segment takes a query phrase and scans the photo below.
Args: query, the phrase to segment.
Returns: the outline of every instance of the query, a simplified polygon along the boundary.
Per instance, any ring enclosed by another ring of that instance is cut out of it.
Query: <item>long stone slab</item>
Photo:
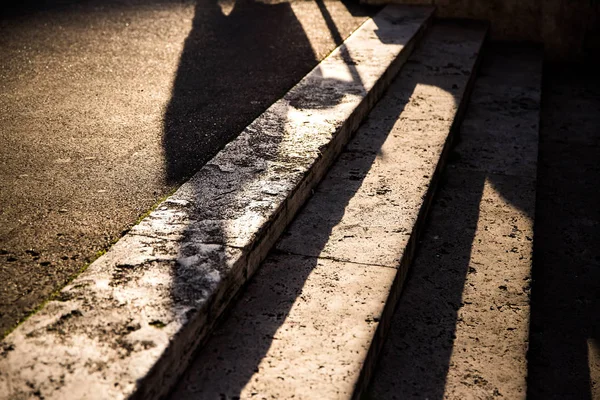
[[[527,354],[529,335],[530,294],[536,186],[536,173],[541,94],[542,51],[538,48],[495,45],[488,47],[460,133],[460,142],[456,147],[433,205],[429,223],[404,292],[392,321],[392,325],[369,395],[377,399],[439,399],[496,398],[525,399],[527,391]]]
[[[413,256],[420,230],[451,140],[451,133],[463,113],[487,30],[483,25],[464,26],[436,23],[320,185],[282,238],[221,326],[216,330],[171,395],[172,399],[220,398],[251,398],[342,399],[359,398],[364,392],[409,264]],[[440,81],[453,90],[448,92],[437,86]],[[427,52],[433,58],[419,57]]]
[[[186,365],[192,352],[200,343],[241,285],[252,275],[284,229],[408,57],[430,20],[432,9],[389,6],[365,23],[282,98],[261,115],[193,177],[62,291],[59,295],[4,339],[0,356],[0,398],[91,399],[158,398],[164,395]]]

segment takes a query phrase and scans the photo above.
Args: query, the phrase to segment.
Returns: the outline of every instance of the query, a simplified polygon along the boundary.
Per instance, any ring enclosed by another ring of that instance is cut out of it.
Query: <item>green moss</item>
[[[103,247],[95,252],[93,256],[89,257],[87,262],[73,274],[68,277],[65,283],[51,293],[47,299],[31,310],[20,320],[13,326],[4,331],[0,336],[0,340],[4,339],[7,336],[26,321],[33,315],[41,310],[48,302],[56,300],[63,301],[66,299],[61,298],[61,293],[62,289],[71,283],[94,262],[103,255],[119,240],[130,231],[131,227],[138,224],[158,207],[163,202],[177,190],[177,187],[171,189],[168,193],[163,196],[156,201],[149,210],[140,215],[133,225],[122,231],[119,236],[114,238]],[[160,321],[157,321],[158,325],[152,325],[160,328],[166,325]]]

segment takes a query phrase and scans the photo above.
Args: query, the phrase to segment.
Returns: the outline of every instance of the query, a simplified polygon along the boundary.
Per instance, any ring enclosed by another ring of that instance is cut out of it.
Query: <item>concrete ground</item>
[[[573,67],[548,68],[544,72],[545,78],[539,152],[531,313],[528,385],[528,399],[600,399],[600,145],[600,80],[596,70]]]
[[[290,2],[238,0],[160,1],[71,1],[27,2],[2,10],[0,20],[0,131],[0,314],[0,337],[39,305],[128,229],[139,217],[209,160],[219,149],[290,88],[377,9],[343,1]]]

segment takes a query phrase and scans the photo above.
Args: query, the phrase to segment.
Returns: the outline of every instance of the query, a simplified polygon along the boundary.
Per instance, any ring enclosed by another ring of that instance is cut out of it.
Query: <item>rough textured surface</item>
[[[542,55],[539,49],[496,46],[487,51],[461,130],[461,140],[453,154],[438,195],[433,203],[430,221],[394,318],[371,389],[372,399],[436,398],[459,399],[525,398],[526,387],[532,254],[538,126],[540,108]]]
[[[229,2],[210,0],[40,0],[10,1],[0,4],[0,177],[0,313],[0,336],[31,312],[116,239],[164,196],[196,172],[229,141],[286,92],[377,10],[348,1],[296,2],[238,0]]]
[[[365,134],[359,135],[349,145],[294,224],[277,246],[280,251],[397,268],[414,226],[449,133],[468,82],[481,42],[481,31],[477,28],[470,30],[440,23],[407,63],[385,99],[371,113],[361,129]],[[345,209],[340,209],[340,202],[347,203]],[[324,224],[330,229],[322,229]]]
[[[529,362],[528,397],[532,399],[600,399],[600,256],[600,83],[596,68],[568,67],[545,69],[544,99],[542,113],[535,233]]]
[[[60,296],[26,321],[3,341],[0,359],[0,397],[15,399],[37,395],[46,398],[78,398],[85,392],[89,398],[156,398],[163,394],[187,363],[188,358],[243,282],[250,276],[376,100],[407,57],[431,14],[431,9],[398,7],[388,7],[367,22],[281,99],[270,107],[175,193],[61,292]]]
[[[493,39],[541,42],[545,45],[546,55],[554,59],[570,60],[577,58],[593,62],[600,61],[599,53],[600,47],[600,3],[593,0],[451,0],[360,0],[366,4],[414,4],[436,6],[438,18],[463,18],[487,20],[491,22],[491,35]]]
[[[310,257],[277,254],[269,257],[223,326],[215,330],[211,340],[171,395],[172,399],[262,398],[277,399],[328,399],[351,398],[362,367],[357,361],[365,358],[396,274],[396,269],[360,265]]]
[[[281,240],[227,317],[196,358],[172,394],[171,399],[220,398],[254,398],[347,399],[360,396],[369,378],[389,316],[413,254],[416,234],[432,193],[429,187],[435,179],[454,121],[465,107],[464,97],[486,34],[486,27],[480,25],[461,27],[454,24],[436,24],[372,112]],[[454,92],[431,90],[437,82],[454,88]],[[436,54],[431,58],[423,58],[423,54]],[[440,63],[445,66],[438,68],[431,67]]]

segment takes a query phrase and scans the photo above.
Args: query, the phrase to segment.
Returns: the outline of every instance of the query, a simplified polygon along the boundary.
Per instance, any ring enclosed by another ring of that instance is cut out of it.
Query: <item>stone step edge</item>
[[[363,369],[380,319],[403,254],[414,251],[415,238],[409,243],[404,233],[416,232],[415,224],[423,224],[424,200],[432,197],[429,182],[441,171],[440,156],[451,146],[449,134],[455,132],[468,102],[468,89],[477,73],[479,56],[487,34],[487,26],[476,23],[465,37],[452,35],[449,46],[458,53],[448,55],[444,50],[447,30],[437,31],[435,25],[415,53],[348,145],[348,152],[341,155],[269,255],[263,265],[188,369],[170,398],[264,397],[273,398],[350,398],[368,385],[368,369]],[[395,236],[396,240],[379,240],[378,235]],[[431,88],[427,83],[445,88],[447,93]],[[463,52],[461,42],[469,41],[468,52]],[[374,194],[382,186],[390,192]],[[440,54],[432,60],[425,58],[429,54]],[[416,189],[407,189],[412,182]],[[432,115],[422,115],[428,109]],[[460,33],[460,23],[455,32]]]
[[[363,400],[368,393],[368,388],[376,368],[379,357],[387,336],[391,327],[391,322],[400,298],[405,281],[418,250],[418,245],[427,224],[428,215],[439,185],[447,160],[459,133],[461,124],[465,117],[478,74],[482,59],[482,54],[489,37],[489,24],[488,26],[472,72],[460,103],[454,120],[434,173],[431,178],[430,183],[408,242],[402,256],[395,278],[393,282],[377,328],[363,365],[352,400]]]
[[[0,360],[0,398],[39,395],[49,398],[159,398],[165,394],[185,367],[192,353],[205,338],[211,327],[237,291],[253,273],[364,118],[404,63],[429,23],[434,9],[388,6],[372,19],[366,22],[287,94],[265,112],[189,181],[62,291],[58,299],[50,302],[3,340]],[[330,89],[318,100],[331,101],[344,119],[331,122],[320,104],[309,104],[315,89]],[[245,212],[252,206],[264,206],[263,196],[273,196],[269,203],[277,205],[263,214]],[[235,218],[228,220],[229,211],[214,212],[210,204],[223,207],[229,200],[241,208],[231,211]],[[292,176],[288,182],[278,182],[282,170]],[[278,133],[279,146],[270,149],[268,144]],[[297,133],[298,127],[308,122],[308,131]],[[221,234],[212,236],[216,224]],[[304,150],[298,157],[291,149]],[[280,183],[273,188],[264,187],[273,182]],[[146,299],[148,293],[154,293],[157,298]],[[335,76],[346,77],[331,84]]]

